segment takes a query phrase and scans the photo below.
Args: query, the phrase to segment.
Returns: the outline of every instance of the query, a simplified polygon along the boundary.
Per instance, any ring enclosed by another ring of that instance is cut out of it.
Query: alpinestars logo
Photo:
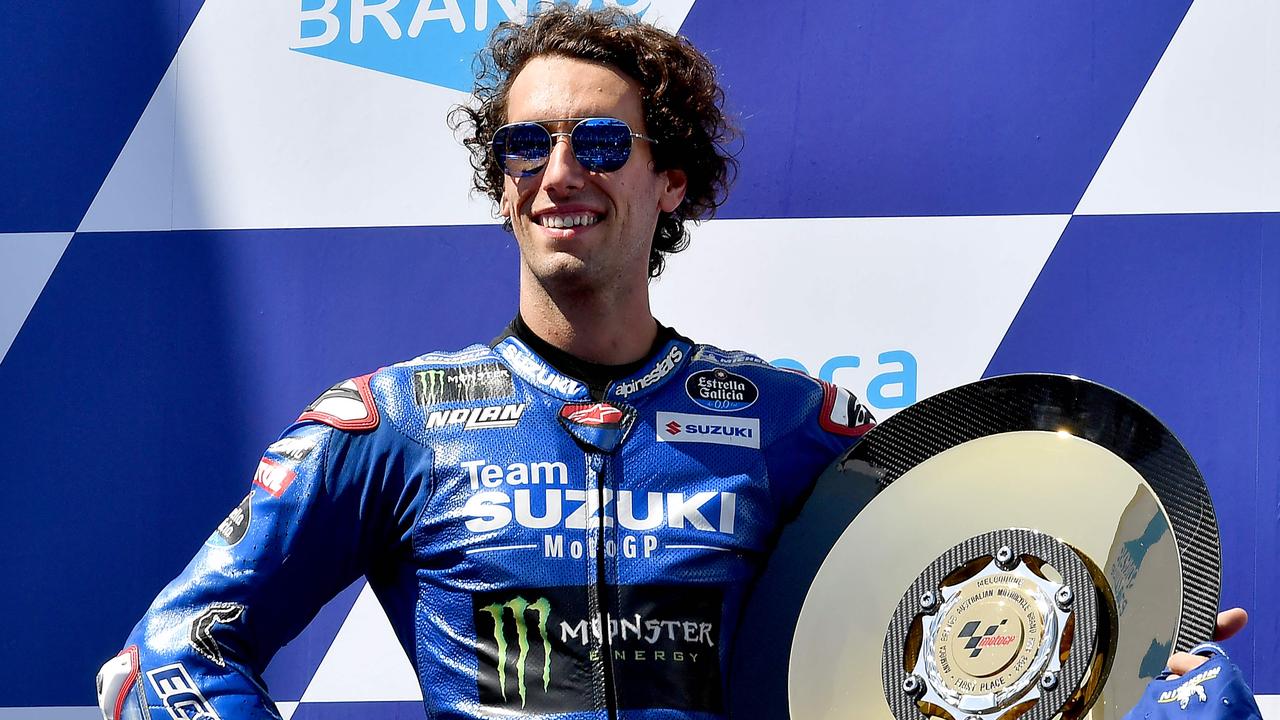
[[[622,398],[626,398],[637,392],[653,385],[671,373],[680,361],[684,358],[684,354],[680,347],[673,345],[666,356],[646,374],[639,378],[619,384],[614,388],[613,393]]]
[[[590,426],[618,426],[624,418],[624,413],[612,405],[605,403],[591,403],[589,404],[572,404],[564,406],[561,412],[561,416],[570,422]]]
[[[501,697],[504,702],[508,701],[507,688],[508,684],[507,673],[509,643],[507,639],[506,624],[506,614],[510,611],[515,630],[516,642],[515,652],[516,686],[522,709],[526,707],[528,698],[527,673],[531,645],[529,619],[533,617],[542,656],[540,675],[543,695],[549,691],[552,675],[552,651],[547,627],[551,612],[550,602],[543,596],[531,603],[524,598],[517,596],[504,603],[493,603],[480,609],[494,621],[492,638],[497,648],[497,679]]]
[[[426,429],[443,428],[450,425],[463,425],[463,430],[471,430],[491,428],[509,428],[517,425],[526,408],[526,404],[508,404],[504,405],[469,408],[461,408],[450,410],[433,411],[427,416]]]
[[[1000,627],[1006,624],[1008,620],[1003,620],[999,623],[991,625],[985,629],[981,635],[975,634],[981,625],[981,621],[972,621],[966,624],[957,635],[961,638],[969,638],[963,649],[972,650],[970,657],[977,657],[984,648],[1005,646],[1012,643],[1016,640],[1016,636],[1009,634],[997,634]]]

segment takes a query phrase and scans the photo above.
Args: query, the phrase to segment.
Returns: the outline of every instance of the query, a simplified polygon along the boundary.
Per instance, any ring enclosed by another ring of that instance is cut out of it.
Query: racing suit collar
[[[677,369],[687,362],[691,354],[691,344],[687,339],[673,333],[674,337],[665,342],[657,352],[651,354],[643,366],[632,374],[611,384],[605,396],[610,400],[614,399],[633,404],[645,396],[659,389],[668,381],[677,375]]]
[[[556,392],[538,380],[544,369],[586,386],[592,399],[599,400],[608,398],[625,400],[645,394],[637,391],[655,389],[688,355],[693,342],[671,328],[660,323],[653,343],[645,357],[629,363],[614,365],[595,363],[583,360],[555,347],[532,332],[519,314],[490,344],[494,351],[505,358],[522,378],[558,397],[577,399],[576,395],[566,395],[562,392]],[[532,356],[542,367],[537,367],[532,380],[516,364],[533,368],[526,359],[509,360],[504,353],[510,352],[516,357],[515,351],[505,351],[502,346],[508,339],[518,341],[521,352]],[[554,385],[563,391],[568,389],[568,383],[559,380]]]

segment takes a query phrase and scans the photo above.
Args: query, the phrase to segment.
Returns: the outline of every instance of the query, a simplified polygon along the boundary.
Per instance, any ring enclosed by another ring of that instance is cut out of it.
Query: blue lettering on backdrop
[[[463,91],[471,90],[474,78],[472,61],[494,27],[507,20],[523,22],[547,2],[536,0],[300,0],[297,35],[290,49],[324,58]],[[655,0],[559,0],[555,4],[568,4],[583,7],[616,6],[643,17]]]
[[[916,402],[918,389],[918,363],[913,354],[905,350],[893,350],[881,353],[876,357],[881,369],[869,382],[861,398],[868,404],[879,409],[900,409]],[[835,383],[835,371],[848,368],[852,369],[861,367],[860,357],[853,355],[839,355],[826,360],[820,368],[817,377],[823,381]],[[803,364],[793,358],[777,358],[770,363],[776,366],[812,374]],[[897,365],[894,369],[885,365]]]

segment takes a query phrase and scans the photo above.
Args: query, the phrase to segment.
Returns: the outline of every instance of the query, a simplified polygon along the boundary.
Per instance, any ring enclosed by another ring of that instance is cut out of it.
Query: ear
[[[687,188],[687,175],[683,170],[675,169],[668,169],[659,174],[665,184],[659,197],[659,209],[663,212],[672,213],[681,203],[685,196]]]
[[[512,211],[509,202],[509,193],[505,188],[499,202],[499,210],[500,216],[508,219],[512,218]]]

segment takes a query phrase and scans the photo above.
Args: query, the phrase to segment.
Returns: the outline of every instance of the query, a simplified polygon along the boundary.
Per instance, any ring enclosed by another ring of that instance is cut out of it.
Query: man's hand
[[[1241,608],[1232,608],[1218,614],[1216,626],[1213,637],[1214,641],[1224,640],[1233,636],[1246,625],[1248,618],[1246,611]],[[1175,653],[1169,660],[1168,667],[1174,673],[1173,677],[1177,677],[1187,674],[1206,661],[1206,657],[1184,653]]]

